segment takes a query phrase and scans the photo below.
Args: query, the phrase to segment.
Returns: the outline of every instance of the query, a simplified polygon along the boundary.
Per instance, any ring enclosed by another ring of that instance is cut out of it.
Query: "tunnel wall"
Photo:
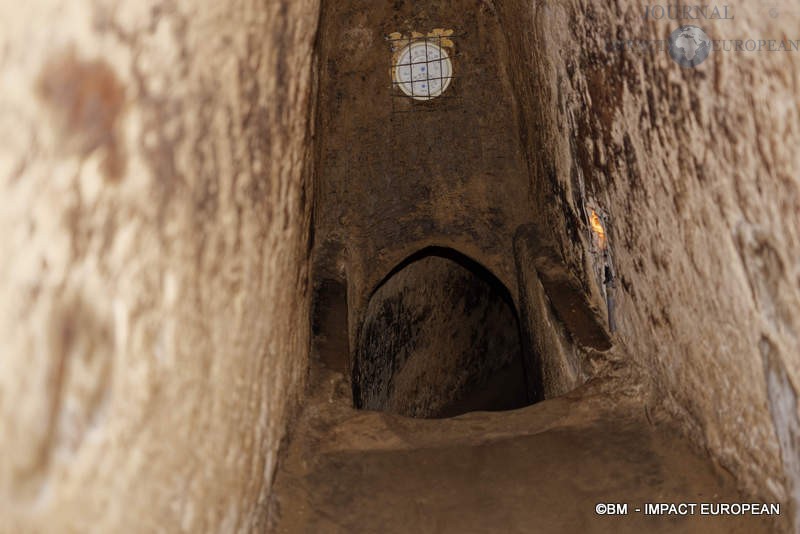
[[[311,64],[318,5],[313,0],[125,2],[47,0],[27,3],[0,1],[0,393],[0,530],[7,532],[248,532],[262,529],[270,481],[287,416],[304,380],[308,347],[308,231],[312,198],[304,163],[311,149],[306,141],[311,104]]]
[[[169,530],[246,530],[258,524],[288,404],[302,382],[307,346],[306,229],[312,197],[303,173],[316,5],[314,1],[128,3],[47,0],[33,3],[2,2],[0,128],[0,341],[0,517],[42,529],[54,521],[68,529],[124,530],[131,525]],[[344,208],[319,214],[318,242],[340,248],[330,269],[348,276],[350,313],[363,313],[370,289],[401,259],[431,243],[455,247],[484,262],[517,295],[511,232],[525,222],[548,230],[544,249],[554,251],[586,294],[598,294],[586,238],[585,200],[604,207],[617,275],[618,349],[642,370],[653,393],[637,390],[650,416],[676,415],[690,434],[753,492],[787,500],[799,493],[797,392],[800,378],[798,167],[798,53],[715,54],[697,70],[681,70],[663,53],[649,57],[606,50],[609,38],[666,38],[674,23],[643,21],[640,2],[627,1],[604,5],[575,0],[541,3],[499,0],[492,2],[450,2],[422,10],[421,26],[467,28],[480,45],[459,41],[474,80],[461,87],[463,104],[487,103],[484,115],[438,126],[434,113],[421,120],[451,141],[482,155],[476,162],[410,152],[402,174],[384,157],[397,142],[409,149],[424,124],[406,118],[397,131],[386,106],[357,96],[378,94],[386,78],[382,32],[410,29],[412,2],[386,2],[380,17],[370,20],[368,1],[334,9],[332,43],[320,49],[346,53],[339,65],[330,52],[319,64],[320,78],[331,77],[320,103],[342,141],[317,152],[334,179],[317,189],[316,205]],[[711,22],[706,29],[719,38],[795,38],[798,10],[790,1],[775,2],[776,18],[758,4],[735,1],[735,20]],[[489,53],[508,59],[497,66],[481,62]],[[486,185],[508,179],[507,195]],[[368,123],[337,121],[353,111]],[[387,211],[383,198],[400,199]],[[397,176],[413,177],[397,189]]]
[[[469,0],[453,0],[426,3],[384,0],[331,1],[323,4],[319,44],[320,81],[317,204],[315,216],[315,246],[320,270],[330,270],[347,279],[352,343],[374,286],[400,261],[429,246],[450,247],[474,258],[497,275],[516,299],[517,291],[512,239],[514,228],[530,218],[527,203],[529,184],[507,73],[498,58],[503,56],[504,39],[498,21],[487,5]],[[445,96],[420,109],[410,107],[407,101],[393,97],[390,73],[392,53],[386,36],[392,33],[429,32],[436,28],[453,29],[455,79]]]
[[[800,488],[797,390],[800,384],[800,184],[798,180],[800,128],[799,104],[800,54],[715,52],[697,69],[681,69],[665,51],[621,50],[608,46],[616,39],[665,39],[678,25],[677,21],[644,19],[644,4],[631,1],[602,4],[587,1],[531,2],[500,0],[494,2],[508,41],[510,72],[518,103],[532,176],[547,178],[534,185],[534,197],[549,199],[536,214],[539,226],[550,230],[544,238],[587,287],[596,261],[570,232],[588,233],[585,205],[592,202],[606,211],[610,248],[617,275],[618,352],[640,369],[655,395],[642,397],[646,410],[678,417],[687,433],[741,480],[746,488],[769,499],[800,502]],[[796,39],[800,10],[792,2],[774,2],[775,15],[755,2],[726,2],[734,20],[697,21],[713,39]]]
[[[552,269],[541,288],[534,262],[552,263],[553,251],[546,246],[527,248],[526,265],[519,262],[516,239],[519,228],[527,228],[530,243],[538,243],[536,220],[550,198],[532,196],[540,179],[531,177],[516,97],[506,60],[508,40],[492,3],[468,0],[437,2],[334,0],[323,3],[318,44],[320,80],[316,154],[318,171],[314,231],[314,280],[335,278],[347,284],[350,349],[358,345],[372,291],[394,266],[411,255],[432,246],[457,250],[485,266],[507,287],[525,322],[527,334],[537,327],[555,327],[547,342],[562,349],[548,365],[558,379],[548,391],[554,395],[568,391],[586,380],[577,345],[607,350],[611,344],[603,325],[601,294],[591,283],[583,284],[563,267]],[[389,34],[427,33],[437,28],[452,31],[454,79],[445,95],[428,103],[412,103],[392,89],[390,71],[392,56]],[[547,291],[547,298],[531,297],[537,291]],[[527,310],[527,303],[534,303],[542,309]],[[541,342],[525,338],[528,347]],[[565,314],[579,318],[565,323]],[[554,316],[550,303],[558,304]]]

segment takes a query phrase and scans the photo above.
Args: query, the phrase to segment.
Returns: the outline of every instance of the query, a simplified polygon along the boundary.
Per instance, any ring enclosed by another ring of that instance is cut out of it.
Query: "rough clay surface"
[[[429,244],[453,247],[494,271],[512,293],[524,321],[570,327],[531,307],[543,305],[535,271],[557,313],[570,312],[573,301],[557,293],[584,294],[606,323],[603,257],[593,252],[588,210],[595,208],[605,220],[610,263],[616,275],[614,349],[602,354],[587,351],[578,366],[555,339],[533,340],[563,352],[562,364],[542,366],[564,383],[587,376],[626,371],[642,402],[660,417],[674,418],[681,430],[735,476],[746,492],[797,506],[800,501],[798,394],[800,377],[800,153],[795,148],[800,140],[800,52],[714,52],[698,69],[681,69],[664,50],[615,47],[614,41],[666,39],[678,22],[645,20],[643,3],[630,1],[605,3],[577,0],[532,3],[522,0],[417,2],[330,2],[323,5],[320,44],[319,182],[318,257],[325,273],[340,272],[349,288],[351,346],[357,340],[371,290],[403,258]],[[457,35],[452,109],[437,111],[435,100],[421,113],[392,113],[387,43],[381,38],[390,32],[426,31],[451,27]],[[728,2],[733,19],[701,23],[713,39],[798,39],[800,9],[790,1],[772,3]],[[511,247],[519,229],[532,233],[532,250]],[[593,337],[573,330],[572,340]]]
[[[314,1],[46,1],[0,3],[0,392],[0,532],[250,532],[263,522],[269,488],[289,405],[295,401],[305,373],[308,341],[307,239],[311,204],[303,174],[311,89],[311,51],[319,8]]]
[[[323,371],[314,379],[308,407],[293,430],[296,437],[284,455],[275,481],[270,530],[279,534],[373,532],[401,533],[416,532],[457,533],[616,533],[747,534],[788,532],[786,522],[774,517],[653,516],[634,511],[648,502],[751,502],[737,491],[732,474],[716,471],[704,453],[692,449],[671,424],[653,422],[632,393],[619,390],[619,384],[598,381],[565,396],[513,411],[497,413],[475,412],[444,420],[418,420],[385,413],[354,411],[349,405],[348,386],[340,375]],[[602,518],[594,513],[597,502],[629,503],[629,515]]]
[[[800,153],[795,149],[800,141],[800,53],[715,52],[697,69],[679,69],[666,52],[609,50],[609,42],[616,39],[665,39],[676,25],[673,21],[645,21],[640,2],[621,2],[605,5],[587,1],[566,1],[535,4],[510,0],[496,2],[500,23],[509,36],[509,61],[534,176],[547,176],[536,196],[550,199],[540,213],[542,227],[552,228],[565,260],[579,273],[591,262],[580,245],[557,229],[586,226],[582,203],[595,203],[607,214],[609,239],[617,277],[617,345],[630,361],[644,371],[658,403],[750,491],[800,507],[799,443],[797,394],[800,382]],[[735,19],[703,22],[704,29],[715,39],[799,39],[800,11],[795,2],[772,3],[777,17],[759,2],[727,2]]]
[[[305,370],[308,344],[307,236],[311,188],[303,182],[313,40],[319,8],[313,0],[129,2],[98,0],[15,2],[0,0],[0,436],[0,516],[5,530],[87,530],[247,531],[261,524],[279,440]],[[321,40],[319,127],[343,110],[378,110],[370,125],[329,121],[334,141],[316,155],[333,173],[313,189],[320,194],[317,233],[326,270],[348,275],[350,334],[358,330],[371,288],[404,258],[428,244],[451,245],[494,271],[516,297],[520,279],[536,285],[534,273],[519,273],[511,256],[515,230],[530,223],[599,307],[596,258],[590,254],[587,203],[604,212],[618,285],[614,349],[581,362],[593,372],[634,368],[632,393],[657,422],[669,416],[748,491],[764,500],[800,503],[798,395],[800,388],[800,151],[800,53],[715,53],[697,70],[680,69],[664,52],[608,50],[610,39],[666,39],[676,23],[643,20],[641,2],[596,3],[586,0],[423,3],[396,1],[340,3],[329,20],[331,41]],[[432,114],[390,122],[385,32],[461,26],[472,31],[458,42],[463,80],[452,86],[467,110],[454,126]],[[790,0],[771,2],[729,1],[735,19],[703,23],[715,39],[798,39],[800,9]],[[469,153],[392,153],[387,145],[411,150],[425,131]],[[414,182],[398,181],[397,166],[420,160]],[[328,61],[343,35],[351,63]],[[384,98],[379,104],[357,97],[358,83]],[[359,162],[357,146],[383,153]],[[557,366],[554,374],[577,374],[575,366]],[[532,302],[544,303],[541,292],[528,289]]]
[[[479,274],[449,258],[429,256],[412,262],[382,285],[370,300],[360,344],[356,350],[357,363],[353,376],[356,405],[364,409],[379,410],[415,417],[447,417],[474,410],[508,410],[529,404],[519,327],[510,299]]]

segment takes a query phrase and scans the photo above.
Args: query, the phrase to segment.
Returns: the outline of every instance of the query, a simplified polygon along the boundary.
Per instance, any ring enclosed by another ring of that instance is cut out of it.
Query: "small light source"
[[[410,43],[399,51],[393,70],[394,81],[404,94],[416,100],[428,100],[438,97],[446,91],[450,84],[453,70],[452,63],[446,51],[441,47],[425,39],[421,39]]]
[[[598,215],[593,208],[591,209],[590,224],[600,250],[606,250],[606,236],[605,229]]]

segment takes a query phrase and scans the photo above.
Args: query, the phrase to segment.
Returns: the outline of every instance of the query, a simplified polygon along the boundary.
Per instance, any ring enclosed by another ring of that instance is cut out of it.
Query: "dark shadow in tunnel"
[[[531,359],[513,300],[506,286],[485,267],[453,249],[432,247],[421,250],[403,261],[380,282],[370,298],[364,320],[358,333],[353,365],[352,379],[354,403],[357,408],[385,411],[413,417],[432,418],[448,417],[477,410],[495,411],[519,408],[538,401],[537,388],[530,384],[526,366]]]
[[[343,373],[347,373],[349,352],[348,329],[347,289],[344,282],[333,279],[323,279],[315,288],[314,292],[312,318],[312,339],[313,353],[326,368]]]

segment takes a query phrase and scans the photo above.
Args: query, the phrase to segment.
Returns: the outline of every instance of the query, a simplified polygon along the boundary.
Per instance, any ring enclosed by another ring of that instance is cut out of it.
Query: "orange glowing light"
[[[600,249],[604,250],[606,246],[606,235],[605,230],[598,214],[592,209],[590,219],[590,223],[592,230],[597,238]]]

